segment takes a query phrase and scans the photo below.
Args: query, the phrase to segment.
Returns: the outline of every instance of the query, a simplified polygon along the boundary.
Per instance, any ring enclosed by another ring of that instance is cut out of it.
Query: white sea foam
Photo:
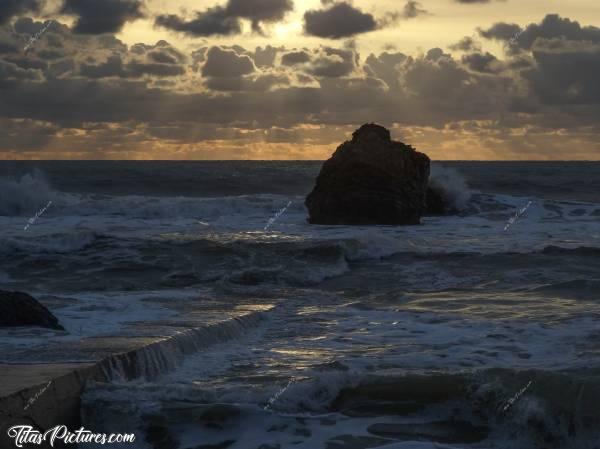
[[[453,209],[460,211],[466,208],[471,197],[472,193],[468,187],[466,181],[460,173],[454,169],[435,164],[431,166],[430,186],[443,196],[446,203]]]

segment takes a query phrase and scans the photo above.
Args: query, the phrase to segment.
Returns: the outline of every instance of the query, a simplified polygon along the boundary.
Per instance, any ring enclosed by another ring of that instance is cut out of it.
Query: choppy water
[[[451,193],[462,213],[449,217],[427,217],[416,227],[340,227],[307,225],[303,198],[312,186],[320,164],[303,162],[209,162],[197,163],[82,162],[0,163],[0,286],[34,293],[50,306],[72,334],[27,338],[27,348],[32,353],[73,338],[120,334],[127,322],[173,319],[178,307],[190,302],[233,308],[240,303],[274,304],[257,327],[187,358],[178,368],[154,378],[98,385],[86,391],[84,415],[87,427],[110,432],[139,430],[139,448],[330,449],[379,447],[392,448],[600,448],[600,418],[596,405],[600,395],[600,163],[445,163],[435,169],[435,176]],[[1,334],[0,344],[18,346],[18,336]],[[51,201],[51,205],[28,228],[24,226]],[[506,228],[516,211],[527,210]]]

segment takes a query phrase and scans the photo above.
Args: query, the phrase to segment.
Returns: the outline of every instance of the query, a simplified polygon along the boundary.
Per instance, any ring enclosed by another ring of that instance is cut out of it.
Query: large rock
[[[425,215],[443,215],[451,211],[451,209],[441,190],[429,186],[427,190],[426,197],[426,206]]]
[[[426,193],[430,171],[430,159],[424,154],[416,151],[411,146],[391,140],[390,132],[384,127],[374,124],[366,124],[353,133],[353,138],[340,146],[329,160],[325,162],[317,179],[315,188],[305,200],[309,211],[309,222],[315,224],[344,225],[368,225],[372,224],[403,225],[419,224],[425,208]]]
[[[59,330],[65,330],[59,323],[58,320],[49,310],[28,294],[19,292],[9,292],[0,290],[0,327],[35,326],[39,326]]]

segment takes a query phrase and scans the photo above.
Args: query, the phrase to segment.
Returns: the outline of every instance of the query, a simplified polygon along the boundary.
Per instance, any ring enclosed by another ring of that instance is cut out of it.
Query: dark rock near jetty
[[[58,320],[49,310],[28,294],[19,292],[10,292],[0,290],[0,327],[37,326],[60,330],[65,330],[60,324]]]
[[[438,443],[453,444],[469,444],[478,443],[489,437],[490,430],[487,426],[476,426],[466,421],[457,421],[451,420],[426,423],[413,423],[409,424],[393,423],[382,423],[374,424],[368,427],[368,432],[377,436],[409,441],[418,440],[434,441]]]
[[[419,224],[425,209],[426,194],[430,170],[430,160],[426,155],[405,144],[391,140],[390,132],[384,127],[374,124],[366,124],[353,133],[353,138],[340,146],[329,160],[325,162],[317,179],[315,189],[307,196],[306,205],[309,211],[309,222],[315,224],[340,225],[370,225],[375,224],[398,225],[410,225]]]

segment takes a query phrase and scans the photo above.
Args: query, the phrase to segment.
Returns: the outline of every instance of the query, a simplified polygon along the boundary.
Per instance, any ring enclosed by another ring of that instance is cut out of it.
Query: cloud
[[[342,1],[320,10],[309,10],[304,13],[304,29],[306,34],[318,37],[337,39],[350,37],[359,34],[376,30],[378,27],[377,22],[372,14],[363,12],[344,1]]]
[[[0,81],[38,80],[42,79],[39,71],[32,68],[25,68],[21,67],[13,62],[5,61],[0,61]]]
[[[252,57],[257,67],[272,67],[275,62],[278,53],[282,51],[282,48],[277,48],[267,45],[265,48],[257,47],[252,55]]]
[[[81,76],[95,79],[113,77],[120,77],[125,78],[128,76],[120,55],[111,55],[106,61],[96,64],[82,64],[79,72]]]
[[[378,55],[372,54],[366,59],[364,68],[368,76],[382,80],[388,88],[397,91],[401,89],[400,78],[400,71],[404,63],[408,60],[408,56],[402,53],[391,53],[385,52]]]
[[[286,14],[294,9],[292,0],[229,0],[224,6],[215,6],[204,11],[195,13],[195,18],[187,20],[175,15],[161,15],[156,18],[155,24],[173,31],[181,32],[193,36],[207,36],[240,34],[242,30],[240,19],[250,20],[254,32],[263,33],[261,23],[272,23],[283,20]]]
[[[0,3],[0,25],[6,24],[8,22],[15,16],[30,13],[39,13],[43,5],[43,0],[2,0]]]
[[[265,53],[272,54],[268,49],[257,48],[254,52],[250,52],[239,46],[227,47],[215,47],[208,48],[204,57],[204,64],[201,71],[206,87],[211,90],[221,92],[265,92],[291,85],[290,74],[269,65],[262,64],[262,71],[257,66],[254,58],[264,59]]]
[[[489,39],[502,40],[507,41],[517,36],[522,30],[520,26],[516,24],[512,24],[500,22],[495,24],[487,30],[480,29],[479,32],[480,36]]]
[[[546,39],[561,38],[570,41],[600,43],[600,28],[589,26],[582,27],[577,21],[573,21],[567,18],[563,18],[556,14],[549,14],[538,24],[534,23],[529,25],[523,30],[519,25],[500,22],[495,24],[490,28],[486,30],[479,30],[480,35],[487,39],[493,39],[503,41],[516,48],[530,50],[538,39]]]
[[[429,14],[427,10],[424,9],[418,1],[412,0],[408,0],[403,9],[403,17],[408,19],[417,17],[423,15]]]
[[[283,55],[281,61],[282,65],[287,66],[292,66],[309,62],[311,59],[310,55],[305,51],[293,51]]]
[[[431,145],[438,156],[453,145],[459,155],[471,148],[502,158],[501,146],[518,148],[520,157],[544,153],[535,144],[552,142],[550,136],[567,136],[583,147],[578,150],[582,157],[600,148],[596,139],[600,121],[600,42],[596,42],[596,29],[557,16],[519,29],[532,35],[519,44],[519,53],[508,52],[501,57],[490,54],[473,41],[461,41],[459,58],[436,47],[416,56],[391,51],[361,56],[353,46],[322,46],[310,48],[258,47],[212,45],[186,54],[165,41],[127,46],[112,34],[94,35],[73,33],[66,25],[56,22],[28,53],[10,51],[45,24],[24,18],[0,28],[0,41],[9,51],[0,54],[0,125],[15,137],[11,139],[0,136],[0,155],[9,157],[75,154],[81,157],[98,157],[153,153],[159,156],[204,157],[273,156],[320,157],[332,149],[323,145],[337,140],[358,124],[373,120],[402,130],[419,145]],[[18,137],[19,132],[31,134],[31,138]],[[311,142],[306,151],[299,142]]]
[[[144,16],[143,11],[142,0],[65,0],[61,13],[67,15],[75,15],[77,18],[74,28],[75,33],[90,34],[114,33],[121,30],[125,23],[136,20]]]
[[[401,19],[410,19],[429,14],[418,1],[408,0],[401,11],[389,11],[377,19],[373,14],[365,12],[354,6],[348,1],[322,0],[323,8],[306,11],[304,15],[304,30],[306,35],[331,39],[351,38],[357,35],[374,31],[393,25]]]
[[[196,17],[191,20],[185,20],[176,15],[161,15],[156,18],[155,25],[166,28],[170,30],[179,32],[194,36],[232,35],[241,33],[241,25],[238,18],[228,16],[224,8],[218,7],[208,9],[202,13],[196,13]]]
[[[563,41],[549,41],[536,47],[533,52],[534,66],[522,72],[523,78],[527,81],[535,96],[542,104],[576,108],[584,106],[593,106],[596,110],[595,118],[592,120],[598,120],[597,110],[600,104],[600,85],[598,81],[600,74],[600,45],[583,42]]]
[[[350,75],[356,69],[356,56],[353,51],[333,48],[329,47],[325,47],[316,52],[316,56],[308,67],[308,73],[317,77],[336,78]]]
[[[114,78],[140,78],[146,76],[159,78],[180,76],[186,73],[185,63],[187,58],[177,50],[165,41],[160,41],[155,45],[136,44],[130,48],[129,54],[121,49],[116,49],[109,53],[104,61],[96,61],[92,63],[85,61],[79,62],[79,75],[91,79]]]
[[[477,72],[488,73],[494,73],[498,72],[502,70],[502,66],[499,60],[495,56],[488,52],[482,53],[476,52],[478,53],[473,53],[464,55],[461,60],[463,64],[472,70]]]
[[[233,17],[237,17],[250,20],[255,31],[260,31],[260,26],[261,22],[270,23],[281,21],[287,13],[293,10],[294,6],[292,0],[229,0],[225,9]]]
[[[456,43],[449,46],[450,49],[456,51],[481,51],[481,44],[471,37],[467,36]]]
[[[222,49],[219,47],[212,47],[208,52],[206,62],[201,70],[204,77],[237,77],[253,73],[256,69],[253,60],[249,57],[245,55],[238,55],[234,50]]]

